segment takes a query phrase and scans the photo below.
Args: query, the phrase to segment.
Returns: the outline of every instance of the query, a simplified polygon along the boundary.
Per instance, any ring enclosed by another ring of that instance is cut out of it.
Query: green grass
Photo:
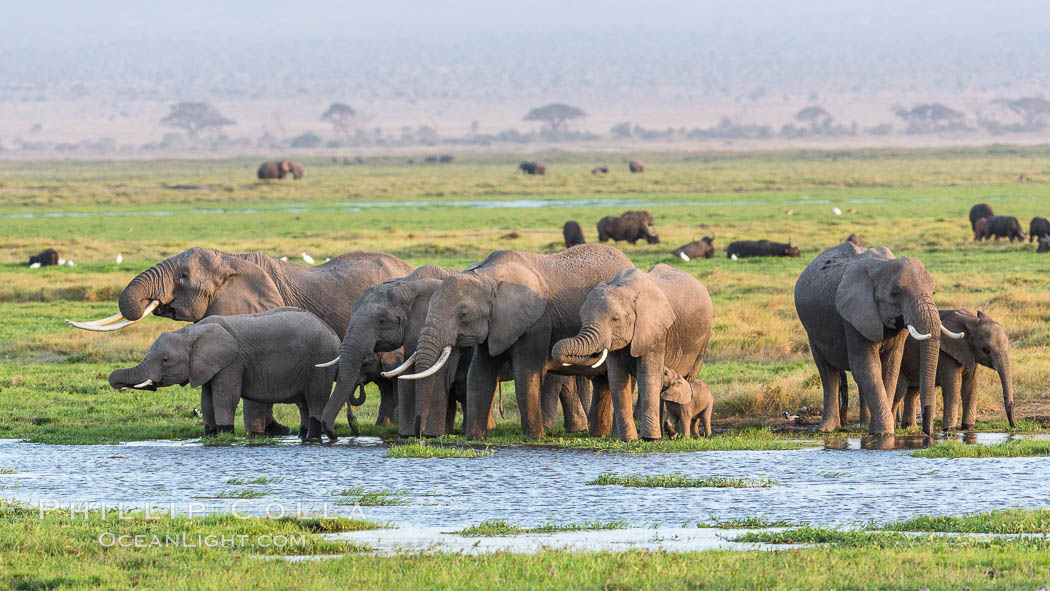
[[[600,452],[635,453],[659,453],[721,451],[757,451],[794,450],[813,445],[807,438],[816,436],[811,433],[797,433],[785,434],[775,433],[765,428],[751,428],[737,429],[715,434],[709,438],[681,439],[665,439],[653,441],[640,440],[625,442],[609,437],[598,438],[574,434],[567,434],[557,429],[551,432],[542,440],[535,440],[524,437],[516,426],[500,426],[482,442],[486,445],[495,447],[524,445],[544,447],[588,450]],[[446,436],[437,440],[448,443],[469,443],[460,436]]]
[[[743,518],[736,518],[723,521],[713,517],[714,523],[698,523],[696,527],[703,528],[736,529],[760,529],[797,527],[799,524],[782,520],[772,520],[763,516],[752,516]]]
[[[13,469],[0,466],[0,475],[8,475],[17,474],[16,470]]]
[[[527,534],[538,534],[583,531],[596,531],[622,529],[627,527],[626,522],[621,520],[608,522],[592,521],[575,524],[560,524],[548,523],[534,527],[524,527],[511,524],[503,520],[487,520],[454,533],[464,536],[505,536]]]
[[[224,483],[231,485],[260,485],[281,483],[285,480],[283,476],[266,477],[264,476],[254,478],[238,477],[227,479]]]
[[[602,473],[594,480],[587,482],[588,485],[611,485],[631,487],[660,488],[763,488],[773,486],[777,481],[765,479],[745,479],[714,477],[695,478],[680,474],[664,475],[617,475],[609,473]]]
[[[477,458],[491,455],[492,451],[461,447],[455,447],[431,443],[422,440],[411,443],[392,445],[384,456],[390,458]]]
[[[542,552],[535,554],[502,553],[481,555],[403,553],[393,556],[370,554],[367,547],[316,537],[316,533],[377,528],[378,524],[348,520],[236,519],[228,515],[195,518],[104,520],[96,513],[76,520],[63,511],[47,512],[41,520],[38,510],[8,506],[0,510],[0,587],[16,589],[96,588],[160,590],[186,585],[203,590],[229,589],[232,580],[242,588],[286,588],[308,581],[311,588],[345,588],[348,571],[360,588],[437,588],[476,590],[500,587],[528,589],[607,589],[618,580],[623,588],[654,590],[673,588],[712,589],[906,589],[957,590],[965,586],[984,589],[1034,589],[1046,583],[1050,560],[1044,541],[956,543],[935,538],[910,545],[838,545],[768,552],[761,551],[657,552]],[[275,548],[256,544],[194,548],[100,546],[99,535],[109,532],[120,535],[171,536],[249,536],[250,541],[261,535],[305,536],[305,544]],[[275,555],[346,555],[342,558],[293,562],[252,558]]]
[[[1006,509],[1002,510],[977,513],[960,516],[938,516],[926,515],[916,516],[906,520],[882,525],[879,529],[907,532],[940,532],[1013,534],[1050,533],[1050,509]]]
[[[824,544],[834,547],[867,548],[918,548],[926,546],[937,548],[941,552],[954,551],[959,548],[979,548],[986,549],[1000,547],[1028,548],[1050,550],[1050,538],[1041,537],[992,538],[980,536],[953,536],[929,534],[925,535],[913,535],[897,532],[884,532],[855,529],[827,528],[805,526],[788,530],[748,532],[733,539],[734,542],[804,545]]]
[[[395,490],[367,490],[362,487],[353,487],[331,493],[335,496],[341,497],[336,504],[343,505],[374,506],[393,506],[408,505],[407,495],[407,491]]]
[[[514,172],[519,154],[461,154],[451,166],[407,166],[401,158],[376,158],[363,167],[330,166],[320,158],[307,162],[311,173],[297,183],[258,183],[249,175],[257,164],[244,159],[119,162],[0,162],[0,215],[122,212],[121,216],[0,218],[0,380],[0,437],[56,444],[88,444],[153,439],[191,439],[201,436],[198,389],[174,387],[151,392],[111,390],[105,380],[111,370],[137,363],[156,336],[183,325],[155,317],[115,334],[91,334],[69,328],[62,319],[89,319],[112,315],[120,289],[139,271],[190,246],[204,245],[235,252],[258,250],[296,260],[302,250],[323,257],[354,249],[386,251],[414,264],[467,265],[502,247],[552,253],[560,248],[562,222],[575,218],[593,241],[595,221],[641,203],[655,214],[661,245],[618,245],[641,269],[664,261],[703,280],[715,303],[715,320],[702,376],[715,394],[715,420],[762,423],[803,406],[820,407],[819,381],[793,307],[791,288],[810,258],[855,230],[868,242],[923,260],[937,282],[937,305],[983,310],[1006,326],[1011,342],[1019,432],[1047,431],[1025,417],[1050,415],[1050,399],[1042,385],[1050,381],[1050,329],[1042,315],[1050,300],[1050,282],[1032,245],[972,243],[966,214],[971,204],[983,201],[1022,220],[1045,214],[1043,201],[1050,178],[1045,162],[1050,147],[996,147],[932,150],[855,150],[734,153],[682,152],[646,155],[647,174],[631,175],[622,169],[594,178],[588,170],[607,154],[549,152],[550,175],[535,179]],[[562,436],[538,443],[598,451],[688,451],[797,448],[801,444],[773,438],[734,437],[625,444],[609,439]],[[723,255],[729,241],[763,237],[796,240],[804,251],[798,259],[729,261]],[[980,369],[978,430],[1003,430],[1000,391],[989,369]],[[717,257],[685,263],[672,257],[669,250],[695,237],[714,233]],[[504,388],[505,416],[490,444],[521,444],[513,389]],[[23,260],[44,247],[54,247],[78,266],[29,270]],[[378,393],[370,387],[366,405],[357,412],[363,434],[390,437],[397,431],[374,427]],[[473,207],[469,201],[548,199],[560,205],[533,209]],[[295,429],[299,414],[292,404],[276,406],[277,419]],[[353,210],[369,203],[400,206],[407,201],[433,205]],[[212,209],[258,211],[233,215],[192,213]],[[176,191],[164,187],[175,184],[202,185],[201,191]],[[339,436],[350,433],[342,418],[335,424]],[[840,218],[829,214],[833,204],[845,212]],[[587,206],[594,199],[610,200],[600,207]],[[1014,182],[1021,171],[1031,182]]]
[[[966,444],[955,441],[949,441],[912,452],[912,456],[922,458],[976,458],[1007,457],[1050,456],[1050,439],[1016,439],[996,444]]]

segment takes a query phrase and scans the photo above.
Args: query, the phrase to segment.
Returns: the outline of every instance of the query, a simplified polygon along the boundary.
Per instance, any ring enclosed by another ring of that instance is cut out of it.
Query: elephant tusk
[[[965,337],[965,331],[957,333],[951,331],[942,325],[941,328],[942,333],[949,338],[958,340]]]
[[[408,370],[414,363],[417,356],[417,352],[412,352],[414,353],[400,365],[397,367],[385,372],[381,372],[380,375],[385,378],[390,378],[398,376]]]
[[[132,386],[133,388],[138,389],[146,387],[152,385],[153,383],[152,379],[147,379],[147,380],[139,384]]]
[[[605,348],[597,362],[590,366],[593,368],[598,368],[603,364],[607,357],[609,349]]]
[[[68,325],[85,330],[97,332],[105,332],[118,330],[136,323],[140,321],[154,311],[161,304],[156,300],[152,300],[143,312],[142,316],[137,320],[125,320],[121,322],[116,321],[123,319],[123,315],[119,314],[103,319],[85,322],[78,322],[66,319]]]
[[[916,340],[922,341],[931,338],[932,334],[929,333],[925,334],[920,333],[915,329],[913,325],[909,324],[907,326],[909,332],[912,337]]]
[[[340,358],[338,355],[337,357],[327,362],[316,364],[315,363],[315,367],[320,368],[325,368],[334,365],[339,362]]]
[[[563,361],[562,366],[566,366],[567,367],[573,365],[569,363],[564,363]]]
[[[425,378],[439,371],[447,361],[450,355],[452,347],[447,345],[443,350],[440,356],[433,366],[422,372],[414,374],[405,375],[401,375],[399,379],[413,380]]]

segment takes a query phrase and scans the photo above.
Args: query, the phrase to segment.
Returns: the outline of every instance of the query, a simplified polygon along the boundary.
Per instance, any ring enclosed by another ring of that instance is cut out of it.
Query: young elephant
[[[334,331],[313,314],[297,308],[283,307],[255,314],[208,317],[195,324],[160,336],[140,364],[132,368],[115,370],[109,377],[110,386],[120,389],[132,388],[153,390],[178,384],[202,388],[201,405],[206,435],[222,432],[232,432],[235,412],[240,399],[264,403],[296,403],[300,410],[300,438],[319,440],[321,436],[321,417],[337,372],[337,367],[318,368],[314,365],[329,360],[338,354],[340,342]],[[261,419],[250,422],[245,414],[245,428],[249,434],[264,435],[266,426]]]
[[[670,437],[680,436],[684,438],[699,437],[699,426],[703,425],[705,438],[711,436],[711,420],[713,404],[713,398],[709,389],[703,381],[697,379],[687,380],[671,368],[663,368],[661,396],[665,410],[664,428]]]
[[[963,430],[971,430],[975,424],[977,399],[975,395],[977,364],[992,368],[999,374],[1005,410],[1010,426],[1014,428],[1012,373],[1007,335],[1003,327],[979,310],[975,315],[966,310],[939,310],[942,325],[964,335],[959,339],[941,339],[935,386],[941,386],[943,401],[943,429],[947,431],[955,428],[958,417],[957,411],[961,394]],[[914,426],[916,413],[916,394],[918,390],[918,344],[909,339],[905,345],[899,378],[894,398],[894,413],[899,415],[902,426]]]

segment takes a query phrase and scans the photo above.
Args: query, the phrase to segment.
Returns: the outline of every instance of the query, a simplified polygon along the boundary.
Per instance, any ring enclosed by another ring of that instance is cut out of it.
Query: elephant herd
[[[456,405],[463,406],[462,430],[472,439],[483,439],[492,425],[493,399],[499,382],[513,379],[523,433],[539,439],[553,423],[560,402],[566,430],[631,438],[659,439],[663,429],[683,437],[710,423],[709,391],[697,379],[710,332],[713,304],[704,286],[690,275],[661,264],[639,271],[619,249],[588,243],[549,255],[503,249],[464,269],[446,269],[432,265],[415,268],[389,254],[352,252],[311,268],[257,253],[231,254],[207,248],[191,248],[138,274],[119,295],[119,313],[101,320],[69,323],[85,330],[108,332],[131,326],[151,314],[196,324],[160,336],[138,365],[110,373],[112,387],[150,390],[179,384],[201,387],[201,408],[206,434],[232,431],[236,405],[242,401],[245,430],[251,434],[285,435],[291,431],[273,419],[272,404],[295,403],[300,409],[299,435],[304,439],[335,438],[334,422],[345,403],[362,404],[365,383],[377,383],[381,398],[377,425],[396,423],[401,436],[437,436],[453,431]],[[347,415],[354,433],[358,429],[351,408]],[[685,381],[667,378],[665,371]]]
[[[643,272],[616,248],[584,242],[551,255],[501,249],[463,270],[427,265],[417,268],[383,253],[351,252],[316,266],[303,266],[257,253],[233,254],[196,247],[160,262],[133,278],[118,297],[119,313],[102,320],[68,323],[88,331],[107,332],[131,326],[151,314],[196,324],[160,336],[138,366],[114,371],[108,381],[115,388],[153,389],[179,384],[201,387],[201,408],[206,434],[232,431],[235,408],[242,400],[245,429],[250,434],[284,435],[291,431],[273,419],[272,404],[296,404],[300,410],[299,436],[306,440],[335,439],[334,422],[345,405],[352,433],[359,432],[352,408],[364,403],[365,384],[376,383],[380,397],[377,425],[396,424],[401,436],[438,436],[455,431],[456,407],[463,408],[462,429],[469,439],[484,439],[494,423],[495,394],[501,382],[513,380],[523,434],[539,439],[554,425],[560,403],[566,431],[616,436],[623,440],[710,435],[712,394],[698,377],[710,336],[714,306],[706,287],[691,275],[660,263]],[[795,303],[823,388],[822,432],[846,425],[847,394],[845,372],[852,373],[860,394],[862,420],[874,435],[892,434],[895,426],[915,424],[918,399],[924,433],[932,433],[935,386],[942,388],[945,430],[956,427],[961,398],[963,427],[974,426],[976,365],[991,367],[1000,375],[1007,418],[1013,426],[1013,394],[1008,340],[1002,327],[982,312],[938,309],[933,299],[934,281],[920,260],[896,257],[886,247],[865,248],[854,238],[823,252],[804,269],[794,288]],[[647,227],[645,212],[627,212],[631,216]]]

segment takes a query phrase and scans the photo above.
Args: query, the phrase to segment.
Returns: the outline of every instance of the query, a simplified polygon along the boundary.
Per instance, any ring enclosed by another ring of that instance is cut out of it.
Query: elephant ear
[[[198,387],[209,381],[221,370],[234,362],[238,353],[238,345],[233,336],[221,325],[214,323],[194,326],[189,362],[190,383],[191,387]]]
[[[692,397],[692,389],[686,380],[680,378],[669,387],[662,390],[660,396],[662,400],[683,405],[688,403]]]
[[[848,266],[841,279],[835,297],[835,308],[844,320],[852,326],[863,336],[871,342],[881,342],[884,337],[884,328],[875,298],[875,285],[865,266],[857,263]]]
[[[976,336],[976,326],[960,314],[953,312],[942,315],[941,322],[944,327],[954,332],[966,332],[963,339],[955,339],[944,337],[940,338],[940,350],[968,369],[976,369],[976,360],[973,348],[975,345],[973,340]]]
[[[223,268],[225,279],[220,278],[220,283],[213,294],[206,315],[227,315],[256,313],[284,306],[284,301],[275,283],[268,273],[257,263],[239,256],[232,255],[225,257]]]
[[[635,325],[629,353],[633,357],[640,357],[656,349],[664,344],[666,339],[666,333],[678,317],[665,294],[655,283],[643,274],[638,280],[632,283],[632,287],[636,290],[635,309]]]
[[[488,345],[490,355],[495,356],[502,354],[542,317],[546,310],[546,284],[536,273],[518,264],[509,263],[491,267],[485,270],[484,275],[495,283],[495,288],[489,320]]]

